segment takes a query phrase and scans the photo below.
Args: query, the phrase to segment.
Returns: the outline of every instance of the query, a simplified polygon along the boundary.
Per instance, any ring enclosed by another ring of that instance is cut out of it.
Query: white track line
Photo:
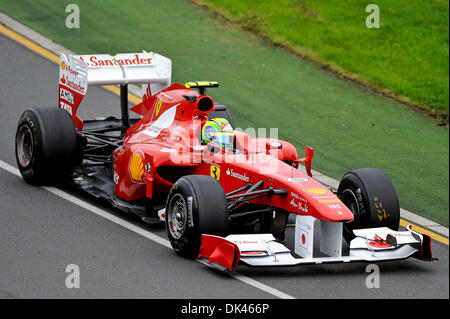
[[[106,211],[65,192],[55,187],[47,186],[42,186],[40,187],[55,195],[66,200],[91,212],[125,228],[138,234],[163,246],[172,249],[169,241],[161,237],[143,229],[112,214]],[[244,283],[267,293],[278,298],[285,299],[295,299],[294,297],[280,291],[244,275],[233,273],[229,273],[230,276]],[[17,168],[1,160],[0,161],[0,167],[6,171],[21,178],[21,174]],[[198,260],[198,262],[210,266],[208,263]]]

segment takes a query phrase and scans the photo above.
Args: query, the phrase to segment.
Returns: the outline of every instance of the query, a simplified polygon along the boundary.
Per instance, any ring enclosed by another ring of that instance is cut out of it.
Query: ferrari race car
[[[226,106],[216,102],[206,94],[206,89],[218,87],[218,82],[202,81],[171,85],[171,60],[158,54],[143,52],[139,53],[60,56],[58,107],[30,108],[20,116],[15,140],[17,165],[25,181],[38,185],[63,182],[94,197],[106,200],[123,211],[135,213],[148,223],[165,223],[168,238],[175,252],[184,257],[204,259],[217,268],[232,270],[240,263],[252,266],[287,266],[309,264],[398,260],[414,257],[424,260],[433,260],[430,237],[413,231],[410,226],[404,231],[399,231],[399,202],[392,181],[382,170],[371,168],[353,170],[344,175],[337,190],[330,189],[313,178],[311,170],[314,149],[305,146],[305,157],[299,158],[296,148],[292,144],[274,137],[257,137],[243,131],[221,130],[225,126],[233,128],[232,118]],[[84,121],[76,113],[90,85],[120,85],[121,118],[109,117]],[[142,84],[142,102],[129,109],[128,103],[128,84]],[[289,215],[295,216],[295,235],[289,249],[285,237]],[[210,123],[219,133],[210,132],[206,143],[203,137]],[[130,119],[129,110],[139,115]],[[306,171],[298,169],[300,163],[304,164]]]

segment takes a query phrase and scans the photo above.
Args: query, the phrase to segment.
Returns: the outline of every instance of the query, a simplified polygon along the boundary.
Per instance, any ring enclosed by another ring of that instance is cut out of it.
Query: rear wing
[[[144,51],[140,53],[124,53],[113,56],[106,54],[82,55],[68,55],[60,54],[59,82],[59,99],[58,106],[64,109],[70,113],[78,130],[82,130],[83,122],[76,114],[79,105],[86,94],[89,85],[120,85],[122,118],[124,126],[129,126],[128,107],[128,84],[143,84],[143,92],[149,96],[153,95],[170,86],[171,82],[171,60],[161,55],[152,52],[148,53]]]

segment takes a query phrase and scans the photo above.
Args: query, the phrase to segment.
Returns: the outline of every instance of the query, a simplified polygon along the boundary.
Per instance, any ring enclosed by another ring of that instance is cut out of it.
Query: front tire
[[[354,221],[344,224],[343,231],[344,237],[348,243],[354,238],[353,229],[387,227],[393,230],[398,230],[400,219],[400,210],[398,198],[393,184],[391,180],[384,171],[374,168],[364,168],[351,171],[345,174],[340,182],[337,195],[341,200],[354,214]]]
[[[166,205],[166,229],[169,240],[176,253],[181,256],[194,259],[197,258],[201,244],[201,234],[207,234],[221,236],[223,237],[228,235],[228,210],[226,198],[223,188],[217,180],[209,176],[197,175],[183,176],[174,184],[169,194]]]

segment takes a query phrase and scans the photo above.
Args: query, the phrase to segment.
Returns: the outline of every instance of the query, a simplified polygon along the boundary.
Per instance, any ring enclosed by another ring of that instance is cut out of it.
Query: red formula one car
[[[60,55],[59,107],[28,109],[20,116],[16,136],[16,150],[17,164],[24,179],[34,185],[63,181],[95,197],[105,199],[121,210],[135,213],[148,223],[165,222],[168,237],[175,251],[185,257],[206,259],[218,268],[233,270],[239,262],[252,266],[284,266],[317,263],[396,260],[412,257],[433,261],[429,237],[415,232],[410,227],[405,231],[399,231],[399,202],[392,182],[383,171],[371,168],[354,170],[344,175],[336,192],[312,178],[311,166],[314,150],[306,145],[305,157],[299,158],[296,148],[291,144],[273,137],[254,137],[242,131],[233,131],[231,115],[225,106],[216,102],[206,94],[206,89],[219,86],[217,82],[189,82],[184,85],[171,84],[171,60],[155,53],[142,52],[112,56],[103,54],[75,56]],[[111,117],[84,121],[76,113],[89,85],[111,85],[120,85],[122,119]],[[129,83],[142,84],[142,103],[130,108],[141,117],[130,120],[127,96]],[[294,252],[287,248],[284,239],[289,214],[295,214]],[[317,235],[316,226],[320,226],[320,244],[314,245]],[[300,162],[305,164],[306,174],[297,168]],[[344,238],[348,243],[348,249],[343,249]]]

